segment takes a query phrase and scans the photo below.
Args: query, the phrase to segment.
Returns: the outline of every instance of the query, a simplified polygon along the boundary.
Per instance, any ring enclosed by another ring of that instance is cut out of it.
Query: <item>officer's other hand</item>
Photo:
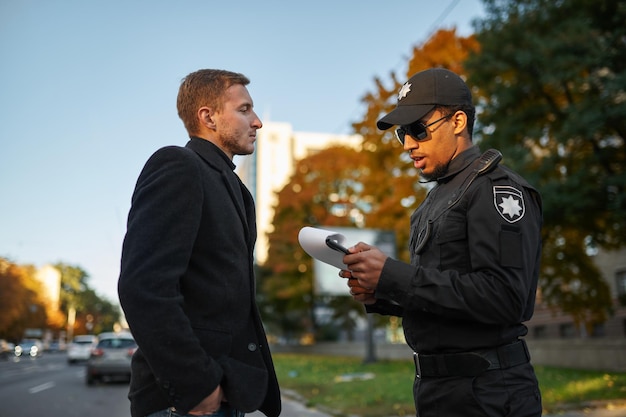
[[[360,302],[364,304],[372,304],[376,303],[375,292],[373,289],[367,289],[361,286],[356,278],[353,278],[350,271],[346,270],[341,270],[338,275],[343,278],[347,278],[347,284],[350,289],[349,291],[354,300]]]

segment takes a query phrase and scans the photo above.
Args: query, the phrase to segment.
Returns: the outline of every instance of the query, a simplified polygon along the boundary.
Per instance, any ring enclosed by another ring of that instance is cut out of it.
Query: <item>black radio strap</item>
[[[430,231],[432,223],[439,218],[442,214],[446,212],[456,205],[461,199],[475,179],[479,176],[491,171],[493,169],[498,165],[502,158],[501,152],[495,149],[489,149],[482,154],[473,164],[472,172],[463,183],[465,184],[454,201],[453,201],[433,218],[428,220],[425,228],[419,235],[423,235],[421,239],[418,235],[419,243],[415,253],[421,253],[427,242],[430,236]]]

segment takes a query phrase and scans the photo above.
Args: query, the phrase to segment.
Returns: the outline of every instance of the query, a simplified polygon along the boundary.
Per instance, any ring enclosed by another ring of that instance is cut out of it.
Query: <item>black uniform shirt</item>
[[[429,193],[426,199],[411,216],[411,265],[389,258],[383,269],[376,293],[377,303],[367,307],[368,311],[402,316],[405,335],[408,344],[416,351],[422,353],[460,352],[489,348],[508,343],[527,333],[527,328],[521,323],[530,319],[533,313],[541,250],[541,231],[542,217],[540,195],[523,178],[501,165],[471,180],[481,151],[475,145],[452,160],[448,172]]]

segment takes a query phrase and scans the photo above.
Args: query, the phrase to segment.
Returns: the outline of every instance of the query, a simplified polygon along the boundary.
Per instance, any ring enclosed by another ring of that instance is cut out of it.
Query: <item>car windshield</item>
[[[134,340],[130,339],[107,339],[100,341],[98,347],[103,348],[112,348],[117,349],[128,348],[136,346]]]

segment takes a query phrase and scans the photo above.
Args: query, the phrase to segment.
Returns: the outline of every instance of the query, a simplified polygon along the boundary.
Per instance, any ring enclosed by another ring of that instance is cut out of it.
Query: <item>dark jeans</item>
[[[414,386],[414,397],[418,417],[539,417],[542,413],[541,397],[533,366],[527,363],[507,369],[499,369],[487,371],[475,377],[432,377],[416,378]]]

